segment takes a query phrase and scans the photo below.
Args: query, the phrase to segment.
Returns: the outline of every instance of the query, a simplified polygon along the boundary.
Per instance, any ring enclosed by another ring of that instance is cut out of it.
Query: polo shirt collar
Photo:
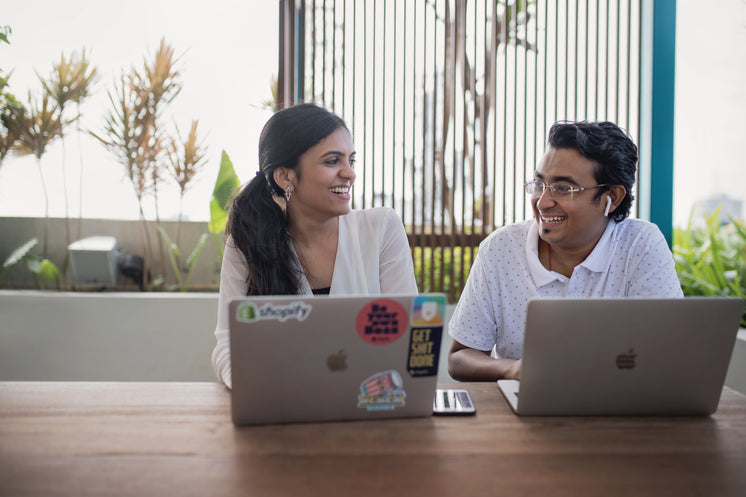
[[[537,287],[543,286],[556,280],[567,281],[567,278],[560,274],[546,269],[540,262],[538,254],[538,225],[534,219],[527,233],[525,246],[528,268],[531,275]],[[607,227],[591,253],[580,265],[593,272],[605,272],[611,263],[613,233],[617,224],[614,220],[609,220]]]
[[[527,232],[525,246],[528,269],[537,288],[548,284],[560,279],[567,280],[564,276],[552,271],[547,270],[540,262],[538,254],[538,242],[539,238],[538,231],[538,224],[533,219],[531,225]]]
[[[594,272],[606,272],[611,263],[612,251],[613,234],[617,224],[614,220],[610,219],[602,236],[597,243],[593,250],[585,260],[580,265]]]

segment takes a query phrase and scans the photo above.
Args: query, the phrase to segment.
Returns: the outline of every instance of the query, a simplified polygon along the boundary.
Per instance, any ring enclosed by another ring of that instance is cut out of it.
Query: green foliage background
[[[449,303],[457,303],[472,264],[472,249],[476,257],[476,250],[471,247],[414,247],[412,252],[416,279],[420,292],[441,292],[446,294]]]
[[[703,216],[704,224],[695,224],[691,218],[687,229],[675,229],[673,250],[676,268],[684,294],[688,296],[730,296],[746,298],[746,228],[743,221],[732,220],[724,225],[719,219],[719,210],[710,216]],[[746,327],[746,311],[741,321],[741,327]]]

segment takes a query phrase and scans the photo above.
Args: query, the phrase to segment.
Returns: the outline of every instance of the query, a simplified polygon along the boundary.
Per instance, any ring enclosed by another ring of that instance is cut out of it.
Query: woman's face
[[[291,211],[302,212],[306,215],[318,216],[321,220],[346,214],[350,211],[351,187],[357,177],[353,168],[356,156],[350,132],[342,126],[300,156],[298,161],[297,172],[291,171],[292,195],[288,207]]]

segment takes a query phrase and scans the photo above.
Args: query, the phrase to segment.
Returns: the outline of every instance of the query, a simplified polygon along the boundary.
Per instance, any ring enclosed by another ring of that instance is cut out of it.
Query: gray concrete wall
[[[154,222],[88,219],[71,219],[53,218],[49,219],[0,217],[0,262],[4,262],[13,251],[28,240],[35,237],[39,239],[39,244],[31,253],[42,256],[44,228],[47,224],[47,257],[62,271],[67,267],[62,282],[63,288],[71,290],[74,285],[70,263],[66,264],[67,248],[68,244],[80,239],[95,236],[114,236],[121,250],[144,257],[148,255],[146,232],[152,245],[151,276],[164,275],[166,286],[175,284],[176,280],[165,245]],[[220,263],[217,245],[211,234],[196,262],[192,281],[192,290],[203,291],[214,291],[218,288]],[[181,222],[180,244],[177,240],[178,223],[174,221],[164,221],[159,224],[182,252],[182,262],[187,259],[203,233],[208,233],[207,222]],[[33,274],[27,270],[22,263],[9,269],[0,282],[0,287],[29,289],[38,288]],[[118,286],[107,290],[134,291],[138,289],[132,281],[120,275]],[[99,289],[77,285],[77,289]]]

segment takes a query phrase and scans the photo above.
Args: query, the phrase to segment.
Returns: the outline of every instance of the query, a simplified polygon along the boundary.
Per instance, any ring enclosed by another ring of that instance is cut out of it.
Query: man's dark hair
[[[596,184],[623,185],[627,192],[625,197],[617,208],[610,213],[610,217],[619,222],[629,216],[633,200],[632,189],[635,183],[638,157],[638,148],[625,131],[615,124],[610,122],[591,122],[583,121],[579,122],[559,121],[552,125],[549,132],[548,145],[554,148],[570,148],[578,150],[585,158],[594,161],[597,165],[594,172]],[[596,199],[603,195],[604,189],[600,189],[596,194]]]

